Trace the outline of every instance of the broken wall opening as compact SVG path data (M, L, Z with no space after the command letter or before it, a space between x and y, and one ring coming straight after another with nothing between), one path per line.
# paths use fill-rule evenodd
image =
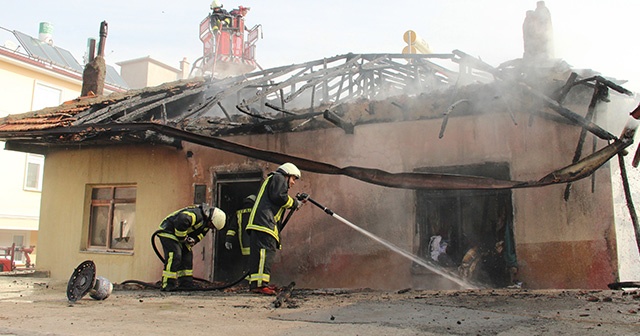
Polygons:
M416 190L416 233L418 240L417 252L420 257L437 264L470 280L494 287L504 287L510 285L512 281L509 269L517 265L513 232L513 210L511 190ZM482 176L499 179L510 179L509 163L484 163L475 165L427 168L420 168L416 171ZM421 268L413 267L414 275L421 275Z

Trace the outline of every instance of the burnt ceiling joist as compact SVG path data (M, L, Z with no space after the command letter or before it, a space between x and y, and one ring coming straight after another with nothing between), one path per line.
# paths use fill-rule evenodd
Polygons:
M227 119L230 123L224 125L228 128L238 124L239 119L242 123L255 123L262 119L278 119L286 114L322 113L328 107L334 107L357 98L382 99L390 92L398 94L427 92L450 85L450 76L456 74L431 60L451 60L453 54L410 55L400 54L346 54L320 60L269 69L239 76L175 87L171 90L146 90L137 95L111 103L97 104L78 114L71 124L75 126L106 123L155 122L192 129L208 127L201 120L213 118ZM250 116L249 120L242 120L238 116L244 114ZM238 133L222 131L217 134ZM245 130L247 125L241 125Z

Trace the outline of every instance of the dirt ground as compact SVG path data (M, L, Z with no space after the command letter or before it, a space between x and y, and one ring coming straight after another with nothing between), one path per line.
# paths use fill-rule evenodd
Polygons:
M111 295L104 300L94 300L88 294L71 305L66 297L66 282L55 282L47 278L19 276L0 276L0 335L240 335L331 335L339 333L347 335L558 335L640 335L640 290L555 290L538 291L523 289L500 290L434 291L405 290L392 292L329 289L315 290L294 288L291 297L278 308L274 306L275 297L254 295L242 288L229 291L178 292L166 293L153 289L125 289L117 283Z

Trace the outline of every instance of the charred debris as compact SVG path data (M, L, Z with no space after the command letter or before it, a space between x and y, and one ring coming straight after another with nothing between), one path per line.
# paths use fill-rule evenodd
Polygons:
M600 102L607 102L610 94L633 95L616 81L597 75L582 78L562 60L548 60L545 66L533 66L520 59L504 63L496 68L457 49L450 54L346 54L304 63L274 68L223 79L198 78L173 82L154 87L115 93L105 96L88 96L69 101L59 106L0 119L0 139L7 141L6 148L46 154L48 147L137 143L154 143L180 147L183 140L272 162L293 162L304 170L327 174L342 174L373 183L392 187L421 189L499 189L528 187L571 182L589 175L612 157L621 152L633 142L632 138L620 139L594 123L595 106ZM319 128L340 127L347 134L352 134L356 126L363 124L431 119L443 119L438 139L444 137L451 117L507 111L516 125L512 110L515 101L518 110L531 113L530 123L537 117L575 125L582 128L572 165L559 169L536 181L498 181L485 178L456 177L419 173L392 174L374 169L354 167L340 168L324 163L257 149L220 139L225 136L306 131ZM583 140L588 132L611 144L582 159ZM585 116L571 110L563 104L573 95L583 100L590 95L591 103ZM457 65L458 71L449 70L442 62Z

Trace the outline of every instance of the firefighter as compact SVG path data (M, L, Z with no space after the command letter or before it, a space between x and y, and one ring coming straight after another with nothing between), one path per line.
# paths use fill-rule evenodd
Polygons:
M201 241L208 232L214 228L220 230L225 226L226 216L221 209L204 204L189 206L176 211L165 217L160 225L161 231L158 235L163 247L164 255L164 267L162 277L162 291L170 291L193 288L193 256L192 249L194 245Z
M297 210L301 204L299 200L288 195L289 190L301 176L299 169L293 163L285 163L278 167L276 171L269 174L259 189L254 206L249 217L249 221L246 229L249 233L250 239L249 276L249 285L251 292L272 295L276 295L276 287L270 284L270 268L277 249L281 248L279 235L284 227L283 219L286 209Z
M217 31L221 28L231 26L232 21L231 17L227 11L223 7L219 0L215 0L211 3L210 7L212 11L211 15L211 27L215 33Z
M250 214L256 199L256 195L249 195L243 199L242 208L236 211L236 215L229 220L227 231L225 238L225 247L228 251L233 249L234 242L237 242L243 256L249 256L250 252L249 241L249 237L246 228Z

